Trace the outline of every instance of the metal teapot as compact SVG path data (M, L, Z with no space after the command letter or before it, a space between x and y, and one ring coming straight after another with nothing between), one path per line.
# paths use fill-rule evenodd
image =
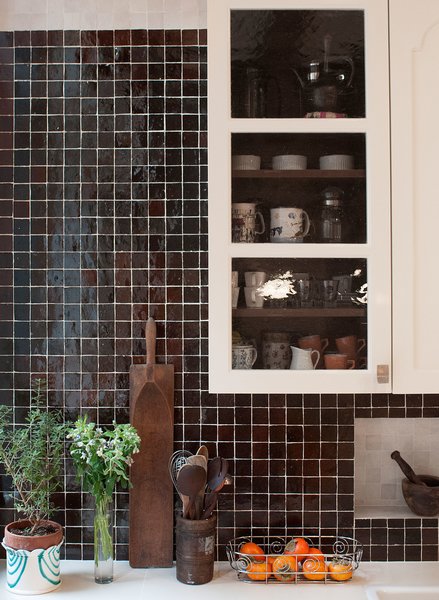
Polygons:
M354 63L350 56L329 55L329 50L331 39L331 35L326 35L324 39L324 54L322 59L314 59L305 65L300 74L297 69L293 69L302 90L305 112L326 112L343 113L346 109L344 104L345 96L349 93L355 72Z

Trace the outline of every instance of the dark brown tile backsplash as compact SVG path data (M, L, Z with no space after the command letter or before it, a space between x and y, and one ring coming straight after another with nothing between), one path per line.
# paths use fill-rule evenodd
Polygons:
M14 406L16 423L22 422L28 405L31 376L35 373L48 374L50 406L61 407L69 420L84 412L101 424L128 420L128 374L130 363L144 361L144 322L149 315L158 320L157 358L175 365L175 446L195 451L201 442L230 460L235 484L220 495L218 518L219 557L224 558L224 544L232 537L251 533L355 535L364 544L366 560L438 560L438 519L354 520L354 417L438 417L439 396L339 395L213 395L208 393L207 356L207 62L206 31L40 31L0 32L0 402ZM71 463L67 461L66 489L57 499L61 507L57 518L66 525L65 553L68 558L91 558L93 533L90 502L75 479ZM116 543L117 559L128 558L128 494L117 492ZM0 525L14 517L7 479L1 475Z

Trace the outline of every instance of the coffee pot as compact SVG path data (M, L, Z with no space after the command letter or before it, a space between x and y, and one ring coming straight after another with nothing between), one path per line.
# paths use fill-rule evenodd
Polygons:
M303 66L300 73L297 69L292 69L301 87L305 112L327 112L342 113L346 112L345 97L350 91L355 72L354 63L350 56L330 55L331 36L327 34L324 39L324 53L322 59L314 59Z

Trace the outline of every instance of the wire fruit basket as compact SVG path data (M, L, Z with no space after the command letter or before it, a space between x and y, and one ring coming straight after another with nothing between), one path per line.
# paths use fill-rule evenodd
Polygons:
M310 547L309 554L284 554L286 547L292 541L293 537L263 536L250 537L242 536L229 541L226 547L226 553L232 568L236 571L239 580L250 583L280 584L285 583L321 583L328 584L345 583L351 580L360 563L363 551L361 543L351 537L313 536L302 537ZM241 552L245 544L250 542L262 548L263 554Z

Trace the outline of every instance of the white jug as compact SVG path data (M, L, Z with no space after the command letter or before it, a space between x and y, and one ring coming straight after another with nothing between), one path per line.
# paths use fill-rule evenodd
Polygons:
M318 350L306 349L302 349L294 346L290 346L292 353L292 359L290 369L297 370L311 370L315 369L320 359L320 353Z

